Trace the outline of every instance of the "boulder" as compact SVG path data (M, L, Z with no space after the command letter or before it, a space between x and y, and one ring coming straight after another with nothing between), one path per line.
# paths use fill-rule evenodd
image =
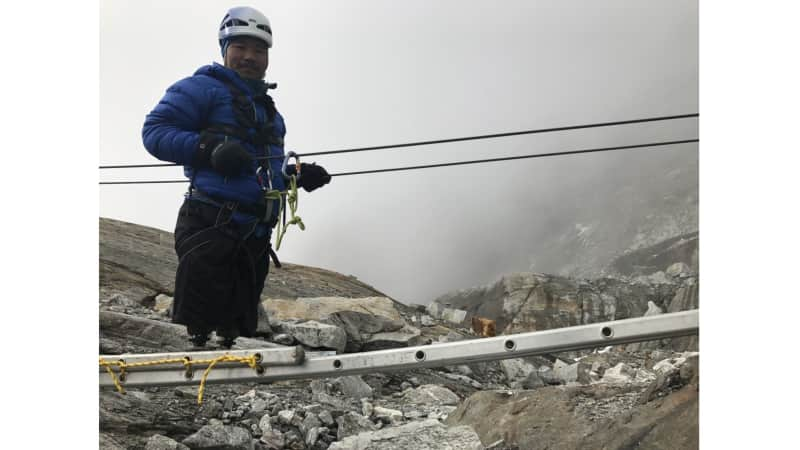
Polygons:
M441 313L441 319L447 322L454 324L459 325L463 323L467 315L467 311L459 309L449 308L444 308Z
M344 395L353 399L358 400L365 398L372 398L373 394L373 390L358 374L353 376L348 376L336 378L331 382L332 386Z
M155 434L149 438L143 450L189 450L189 447L163 435Z
M311 320L303 322L282 322L278 325L281 331L290 335L297 341L306 346L313 348L333 349L340 353L344 352L346 341L346 333L339 327Z
M653 302L652 301L648 301L647 306L647 310L644 314L644 318L645 317L656 315L663 314L663 310L659 307Z
M377 333L373 335L363 344L362 351L370 351L395 348L402 348L411 346L420 345L421 331L417 328L407 325L397 331Z
M681 262L677 262L669 266L666 270L666 274L672 277L682 277L689 276L692 272L691 268L685 263Z
M173 297L168 296L164 294L160 294L155 297L153 309L157 312L168 317L171 316L171 312L173 301Z
M250 433L243 428L229 425L206 425L196 432L182 441L183 444L194 450L206 449L211 450L254 450L254 445Z
M403 394L403 401L413 404L434 405L457 405L461 399L449 389L440 385L427 384L417 388L409 389Z
M521 358L515 358L511 359L500 360L500 366L505 374L508 385L513 388L516 389L520 388L522 384L528 377L532 373L537 371L536 367Z
M393 425L396 425L402 422L403 418L403 412L398 410L377 406L373 406L373 417L381 422Z
M361 433L355 436L350 436L339 442L334 442L328 450L405 450L409 449L428 450L440 449L447 450L480 450L484 448L478 436L471 427L465 426L447 427L434 418L428 420L412 422L401 426L385 428L381 430Z
M338 425L337 438L341 440L348 436L355 435L367 431L372 431L378 428L369 419L357 413L351 411L337 417L336 421Z
M178 352L185 351L192 346L188 340L185 326L108 311L101 311L99 315L100 335L101 341L106 341L110 345L114 344L116 349L124 353L152 353L154 348L164 352ZM264 348L277 348L283 346L257 339L239 337L233 349Z
M330 315L342 312L359 312L368 317L376 317L381 322L367 323L363 324L364 327L371 327L372 333L383 330L389 324L400 325L404 322L396 305L392 300L386 297L368 297L358 298L336 297L316 297L302 298L295 299L278 299L274 298L266 299L262 303L270 318L281 321L296 320L311 320L322 321Z

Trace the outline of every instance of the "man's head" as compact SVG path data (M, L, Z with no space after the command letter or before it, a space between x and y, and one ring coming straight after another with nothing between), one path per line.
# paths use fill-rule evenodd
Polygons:
M272 31L268 19L261 13L253 8L245 7L237 7L229 10L221 22L218 37L225 66L235 70L240 76L250 79L263 79L268 65L268 50L272 45Z

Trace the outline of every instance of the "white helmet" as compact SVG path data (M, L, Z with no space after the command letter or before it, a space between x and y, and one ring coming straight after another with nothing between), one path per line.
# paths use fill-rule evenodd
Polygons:
M268 18L256 9L249 7L234 7L229 10L221 21L218 36L221 47L223 45L223 41L229 38L239 36L248 36L260 39L266 42L268 48L272 48L272 31Z

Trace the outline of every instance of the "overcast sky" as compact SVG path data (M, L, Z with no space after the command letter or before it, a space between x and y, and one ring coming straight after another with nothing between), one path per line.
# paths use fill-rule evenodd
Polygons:
M698 2L679 0L649 1L406 1L364 0L360 1L261 1L249 4L269 16L275 37L266 78L279 84L272 95L287 124L286 148L298 153L523 130L536 128L698 112ZM593 179L646 162L647 152L634 156L627 152L540 159L395 173L334 178L329 186L310 194L301 191L299 213L308 229L289 229L279 253L282 260L352 274L401 301L425 303L444 292L490 282L504 272L527 270L525 248L514 249L522 233L536 233L548 212L538 209L545 202L574 202L580 199L562 198L564 184L582 178ZM103 0L100 4L100 164L157 163L143 148L140 134L143 120L170 84L193 73L199 66L221 60L216 33L225 10L242 2ZM697 120L498 139L313 158L333 173L368 169L680 139L697 138ZM99 186L100 215L172 231L185 184ZM182 170L174 168L101 170L101 180L182 179ZM696 159L697 144L662 151ZM484 256L499 250L517 254L487 262Z

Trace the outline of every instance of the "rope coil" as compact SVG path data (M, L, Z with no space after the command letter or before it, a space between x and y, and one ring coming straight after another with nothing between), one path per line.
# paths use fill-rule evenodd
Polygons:
M104 367L109 374L116 388L121 394L125 394L125 391L121 384L124 379L127 369L131 368L152 366L166 364L182 363L187 371L191 371L193 365L203 365L208 364L201 378L198 394L198 405L202 404L202 400L206 382L209 375L213 367L221 362L237 362L245 364L258 372L260 358L256 354L244 357L230 355L226 353L214 359L208 359L192 360L188 355L181 358L173 358L133 363L127 363L122 359L115 361L110 361L100 358L99 363L100 367ZM116 366L119 371L117 375L111 367Z
M280 221L278 224L278 236L276 242L276 251L279 250L284 235L290 225L297 225L301 230L305 230L305 226L300 217L296 215L299 197L298 198L297 179L294 174L290 178L290 187L286 193L279 193L282 195L286 195L287 201L292 218L281 227ZM283 211L283 206L281 203L281 210L279 210L279 216Z

